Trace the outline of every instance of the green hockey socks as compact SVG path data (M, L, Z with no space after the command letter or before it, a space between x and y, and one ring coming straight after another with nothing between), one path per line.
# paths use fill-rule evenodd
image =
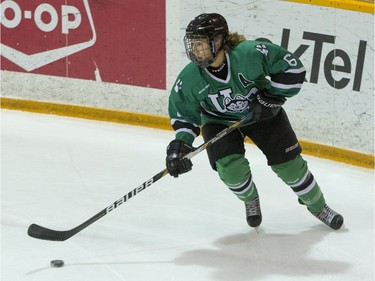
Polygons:
M294 159L284 163L271 166L272 170L291 188L298 197L302 203L306 205L309 211L316 213L321 211L325 204L325 200L320 188L308 168L307 162L299 155ZM248 160L241 154L235 154L224 157L216 162L216 167L220 178L237 197L244 202L248 202L254 200L258 194L251 173Z
M257 190L252 178L248 160L241 154L232 154L234 155L227 156L221 159L216 162L216 167L220 178L237 197L241 200L245 202L251 201L257 197Z
M316 182L313 175L311 173L308 168L307 163L299 154L295 159L289 161L281 164L271 166L272 170L288 185L289 185L302 202L307 206L308 210L314 213L320 212L324 206L325 200L319 186Z

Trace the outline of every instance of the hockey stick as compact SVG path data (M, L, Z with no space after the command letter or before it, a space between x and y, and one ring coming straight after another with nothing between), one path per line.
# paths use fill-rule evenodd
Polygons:
M44 240L57 241L64 241L75 235L107 214L115 209L119 206L124 203L129 199L133 197L163 177L168 174L168 170L165 169L160 172L131 191L86 221L76 227L69 230L64 231L52 230L36 224L31 224L28 229L28 235L35 238ZM197 148L193 151L184 156L189 159L190 159L198 154L204 150L209 146L221 138L230 133L234 130L239 126L252 118L252 112L250 113L223 130L210 140L202 144Z

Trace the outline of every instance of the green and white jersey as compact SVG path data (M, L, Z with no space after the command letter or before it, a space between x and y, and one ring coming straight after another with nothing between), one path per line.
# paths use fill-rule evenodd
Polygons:
M169 114L172 126L176 132L176 138L191 144L200 133L200 126L209 123L218 123L228 125L249 113L249 104L258 90L265 90L272 95L286 97L292 97L300 91L306 72L300 60L287 50L277 45L268 42L250 41L244 41L225 53L228 66L228 73L225 80L216 77L207 70L199 67L193 63L189 63L181 72L175 82L169 98ZM247 125L255 121L250 121Z

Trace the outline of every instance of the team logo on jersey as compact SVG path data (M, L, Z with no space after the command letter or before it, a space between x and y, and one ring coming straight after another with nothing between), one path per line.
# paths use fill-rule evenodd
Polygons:
M217 93L208 95L212 103L216 110L222 113L227 112L233 112L238 113L248 109L251 96L255 94L258 90L258 89L254 87L246 95L240 94L234 94L230 88L225 89L221 90Z
M182 88L182 81L180 78L176 83L174 89L177 94Z
M267 56L268 54L268 50L266 46L267 45L262 44L258 44L256 47L256 49L264 55Z
M239 73L238 76L239 79L242 85L242 86L246 88L247 87L251 84L255 82L247 79L246 79L242 73Z
M249 102L247 98L241 95L236 95L233 99L228 97L226 98L224 98L224 104L226 108L228 111L237 112L241 112L248 108L249 106Z

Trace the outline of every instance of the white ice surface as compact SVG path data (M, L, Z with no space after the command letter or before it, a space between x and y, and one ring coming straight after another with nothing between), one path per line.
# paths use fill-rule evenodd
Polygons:
M321 223L298 204L295 195L271 171L262 155L255 146L246 145L247 153L260 195L264 221L258 233L248 227L244 218L244 206L220 181L215 172L210 169L205 152L193 158L193 171L176 179L166 176L75 236L64 242L54 242L39 240L27 236L27 229L31 222L62 231L73 228L100 211L163 169L166 145L173 137L173 132L132 126L5 110L1 110L1 281L21 281L25 280L50 281L68 280L93 281L129 280L134 281L192 281L209 280L228 281L259 280L374 281L374 174L371 170L306 156L311 170L320 184L329 205L343 214L347 230L332 231ZM65 267L52 269L48 263L54 259L64 259ZM194 144L199 145L202 141L200 137Z

